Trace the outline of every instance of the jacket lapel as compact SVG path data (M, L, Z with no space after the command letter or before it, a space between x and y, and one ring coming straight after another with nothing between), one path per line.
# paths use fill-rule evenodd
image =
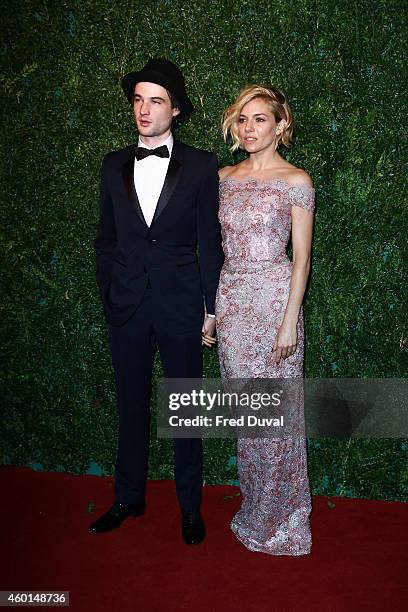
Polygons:
M139 201L135 188L134 181L134 161L135 159L134 150L132 147L132 154L128 160L122 167L122 176L127 194L129 199L135 207L136 211L145 227L148 227L145 220Z
M174 140L172 152L167 172L161 193L158 200L154 216L152 222L152 226L167 205L180 179L182 172L183 146L179 141Z
M174 140L172 153L162 190L158 200L152 223L153 224L166 207L180 179L182 171L183 147L182 143ZM138 215L145 228L148 228L143 214L134 184L134 150L132 147L132 154L122 167L122 176L127 195L129 199L133 204Z

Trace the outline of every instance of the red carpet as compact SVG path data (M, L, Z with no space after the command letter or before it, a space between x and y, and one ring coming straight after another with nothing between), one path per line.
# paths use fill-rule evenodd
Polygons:
M207 539L198 547L188 547L181 541L178 510L173 481L151 481L148 486L147 513L142 517L129 519L116 531L102 535L88 534L88 525L112 503L112 479L93 476L74 476L62 473L47 473L6 466L0 468L0 485L4 496L0 509L2 547L1 590L70 590L70 610L77 611L216 611L321 612L369 611L396 612L408 609L408 529L408 505L403 503L342 498L313 497L312 525L313 546L311 555L306 557L275 557L247 551L229 531L229 521L239 506L236 487L207 485L204 492L203 514L207 525ZM92 513L87 512L90 504L95 506Z

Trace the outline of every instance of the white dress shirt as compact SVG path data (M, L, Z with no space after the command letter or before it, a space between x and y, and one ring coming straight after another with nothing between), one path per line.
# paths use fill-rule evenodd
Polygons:
M169 151L169 158L161 158L155 155L151 155L139 161L135 158L134 169L134 182L136 191L139 201L146 223L150 227L164 183L169 164L173 146L173 137L172 133L160 146L166 145ZM156 148L157 147L150 147L141 141L139 136L138 146L148 149Z

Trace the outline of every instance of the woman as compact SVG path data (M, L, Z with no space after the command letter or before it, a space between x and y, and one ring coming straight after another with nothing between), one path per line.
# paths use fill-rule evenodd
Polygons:
M220 212L225 261L221 274L216 303L217 331L221 372L223 378L302 378L304 341L302 303L309 273L313 223L314 193L311 178L307 173L284 160L278 152L279 145L289 146L293 130L293 116L285 95L277 88L252 85L241 91L236 101L224 112L223 127L224 138L232 137L232 152L241 146L249 155L243 162L220 169ZM301 555L310 553L311 539L309 523L311 500L307 471L306 442L303 436L290 438L239 438L237 449L238 469L243 505L232 521L231 528L238 538L248 549L275 555ZM291 234L293 261L288 260L285 250ZM303 402L299 408L303 416Z

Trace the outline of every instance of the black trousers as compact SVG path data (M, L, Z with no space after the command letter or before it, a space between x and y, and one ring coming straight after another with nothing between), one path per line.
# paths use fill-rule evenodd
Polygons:
M149 406L152 372L156 348L159 348L165 378L202 378L202 361L201 328L185 333L173 333L170 326L160 319L160 308L156 301L153 290L148 288L140 306L128 321L122 327L108 326L110 346L115 377L119 424L118 451L115 472L115 498L118 503L132 503L144 500L148 467L150 416ZM187 511L199 510L202 493L202 441L198 439L174 439L174 464L176 489L180 507Z

